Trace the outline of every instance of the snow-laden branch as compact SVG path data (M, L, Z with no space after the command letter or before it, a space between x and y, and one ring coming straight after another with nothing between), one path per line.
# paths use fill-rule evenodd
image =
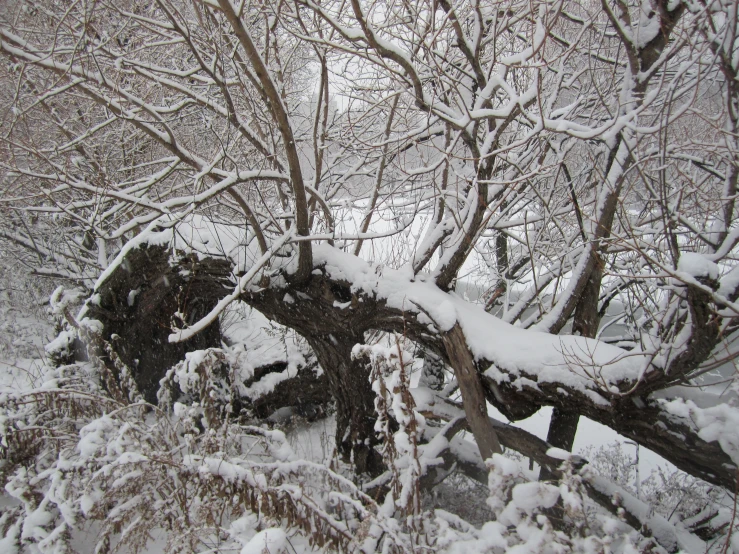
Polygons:
M278 239L274 240L268 250L259 258L254 263L248 272L240 277L237 285L234 289L232 293L221 299L215 307L205 316L193 325L183 329L174 329L172 334L169 335L169 342L182 342L194 336L207 327L221 315L227 307L240 298L246 288L263 267L271 261L275 253L285 245L295 235L292 233L287 233Z

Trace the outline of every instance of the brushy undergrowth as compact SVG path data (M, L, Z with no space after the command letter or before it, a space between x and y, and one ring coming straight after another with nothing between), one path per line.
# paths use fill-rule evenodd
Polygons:
M0 510L0 552L76 553L82 536L89 551L236 552L267 536L258 532L278 528L288 542L263 543L269 553L311 551L412 553L417 552L558 553L663 552L654 540L635 531L617 518L594 509L583 487L583 473L564 461L564 477L558 485L537 482L521 462L497 455L489 461L489 492L470 494L467 502L486 501L478 510L468 505L466 510L486 517L479 528L430 502L421 480L440 461L437 455L444 446L442 438L428 440L430 425L415 406L407 372L410 359L399 339L392 347L358 346L354 355L366 356L372 365L379 433L387 472L369 488L346 471L297 457L282 431L239 423L230 412L235 392L219 350L204 351L173 368L163 380L158 406L143 402L128 371L92 321L78 323L77 332L87 340L91 362L48 368L33 389L0 393L0 482L10 500ZM454 477L444 481L445 488L458 486L458 494L473 490ZM551 519L555 505L567 524Z

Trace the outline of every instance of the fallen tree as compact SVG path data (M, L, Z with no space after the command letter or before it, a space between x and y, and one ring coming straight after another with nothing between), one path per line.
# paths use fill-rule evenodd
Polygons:
M441 359L454 373L434 382L459 390L467 420L483 459L500 452L502 441L486 414L489 403L513 421L552 405L551 443L570 451L580 415L588 417L657 452L688 473L734 491L739 445L734 387L723 398L699 387L734 380L737 331L736 199L739 183L737 21L732 3L675 1L577 3L509 0L493 7L471 2L419 2L385 8L370 1L235 4L227 0L190 3L162 0L149 6L50 7L43 15L54 34L21 8L0 17L0 51L7 60L2 98L9 120L2 167L6 173L2 241L38 258L37 271L87 282L89 273L104 272L96 287L110 344L127 331L110 314L126 306L146 317L151 302L163 308L156 340L168 340L166 363L187 355L186 341L215 342L217 320L234 302L244 302L305 338L323 369L337 412L337 447L359 473L383 471L375 430L371 369L351 352L375 331L404 335ZM182 255L179 269L160 266L159 272L204 286L202 300L188 295L185 284L172 292L154 281L147 290L124 270L128 255L165 244ZM140 380L149 397L164 364L143 327L117 346L133 369L142 362ZM479 299L454 294L458 279L479 281ZM62 219L70 231L69 241L54 241L52 222ZM352 68L357 82L331 82L338 66ZM111 296L104 289L115 273L123 287ZM337 85L348 103L339 109L330 99ZM187 276L187 264L202 265L206 270Z
M368 366L350 355L355 344L363 344L365 333L376 330L401 333L442 356L457 376L468 369L459 361L469 359L484 398L513 421L528 417L545 405L587 416L659 454L687 473L729 489L735 483L736 463L717 440L704 440L693 410L671 400L670 387L680 376L655 367L649 372L649 360L585 338L561 337L519 330L420 279L411 280L394 271L363 263L328 246L315 249L316 266L309 279L294 285L283 279L280 285L242 293L239 298L278 323L290 327L306 339L324 372L337 410L337 445L347 460L353 458L359 470L377 473L383 469L374 449L377 440L374 429L375 414ZM168 342L175 334L160 319L172 311L183 290L190 290L202 307L208 298L212 309L228 281L225 261L205 257L194 265L191 258L169 265L165 248L142 247L131 251L100 285L82 314L103 320L106 340L137 346L138 350L116 349L131 368L141 391L155 399L160 378L189 351L221 345L205 342L217 325L217 317L196 342ZM295 380L282 382L277 390L254 404L261 418L282 407L326 402L320 380L314 383L311 371L301 372ZM493 427L483 426L473 431L478 441L498 440ZM694 342L706 357L706 340L719 341L716 333L706 339L710 326L700 326L702 336ZM279 364L255 370L254 379L286 368ZM131 270L140 264L154 276L154 287L146 283L146 273ZM694 355L688 349L674 364ZM124 299L137 298L135 291L141 291L141 299L129 303ZM191 264L183 277L182 263ZM488 446L484 458L496 451ZM661 379L666 390L659 389L657 379ZM196 279L193 285L182 278ZM525 357L518 349L527 349Z
M717 435L709 441L694 416L701 408L680 412L670 400L670 388L659 395L643 392L644 382L652 386L652 372L666 375L661 368L649 368L648 356L636 356L591 339L534 333L515 328L420 279L413 280L386 268L381 276L373 266L357 260L329 247L315 248L316 270L307 282L296 285L243 293L242 298L270 317L306 336L323 336L321 347L338 357L352 349L364 332L376 329L404 334L442 355L457 373L466 369L452 363L458 350L467 351L487 400L512 420L527 418L544 405L576 412L602 424L656 452L689 474L730 489L734 485L737 465L733 458L733 439ZM354 403L338 381L332 391L336 398L344 397L355 413L361 413L362 405ZM364 372L356 370L349 374L359 388L368 380ZM479 443L485 439L477 433L496 434L491 425L474 433ZM345 366L328 365L328 371L346 371ZM288 294L296 300L287 305L281 300ZM373 411L370 406L365 413L371 419Z

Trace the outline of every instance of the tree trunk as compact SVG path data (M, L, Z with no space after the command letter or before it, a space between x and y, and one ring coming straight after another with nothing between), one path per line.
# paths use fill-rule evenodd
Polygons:
M363 334L335 333L320 336L310 335L306 337L317 358L319 363L326 373L331 391L336 404L336 447L345 462L352 461L358 473L367 473L373 476L380 474L384 469L381 455L373 448L378 442L374 428L376 419L374 405L375 394L370 384L370 368L366 361L352 358L351 353L353 346L364 342Z
M575 309L572 330L573 334L594 339L600 324L599 305L599 298L603 275L602 266L602 260L597 253L596 264L584 288L580 299ZM552 414L547 437L547 441L551 446L571 452L573 447L580 416L575 412L570 412L554 407ZM550 480L556 476L547 468L543 466L540 475L540 480Z
M547 442L554 447L566 450L571 452L578 427L579 417L578 413L566 412L554 407L547 436Z
M729 489L734 487L736 466L719 444L701 439L691 421L668 413L657 400L649 397L651 391L665 386L661 380L652 385L648 374L640 386L646 391L636 390L625 396L602 393L609 403L596 403L577 388L561 383L539 381L537 375L515 368L518 379L494 381L483 373L493 363L503 374L510 371L496 359L473 359L459 326L446 333L436 333L412 311L387 306L384 300L353 288L352 283L331 278L318 266L309 280L283 288L267 287L242 295L243 299L271 319L294 329L308 340L326 373L330 392L336 404L338 425L337 445L344 458L355 461L359 471L374 473L381 467L379 454L374 451L374 395L369 382L369 368L350 358L353 344L364 342L364 332L373 329L402 333L442 356L445 362L454 367L464 399L467 415L471 420L485 412L485 399L514 421L525 418L546 404L557 408L561 414L579 414L601 423L653 450L692 475ZM142 288L128 307L128 292L141 286L141 282L131 278L137 271L131 271L125 286L109 296L102 295L99 306L91 307L89 315L105 321L106 326L125 328L126 320L115 321L116 311L105 312L110 309L140 309L136 317L127 322L153 320L150 302L160 297L155 290L161 283ZM692 368L717 340L716 331L700 311L700 298L690 297L697 334L686 353L680 359ZM496 450L493 433L483 425L476 429L471 425L485 457ZM209 288L221 281L221 271L214 276L197 278L193 287L181 290L180 300L203 298L194 292L210 279ZM555 432L561 439L552 438L552 442L564 447L575 430L573 423ZM167 346L165 320L162 336L146 350L153 355L161 355L160 350ZM199 346L178 344L172 346L183 353ZM137 346L136 336L124 341ZM203 265L205 273L214 270ZM180 304L175 302L171 314ZM625 391L632 385L624 383Z
M221 334L219 322L215 321L201 333L183 343L169 343L168 336L171 332L173 314L177 313L187 322L195 321L207 314L227 291L230 285L231 265L227 260L211 258L198 259L195 255L186 256L172 263L169 249L159 246L144 246L132 250L110 276L97 290L98 302L88 304L87 317L99 320L103 323L103 337L110 342L122 360L131 370L139 390L148 402L155 403L160 381L168 369L185 358L186 352L221 346Z

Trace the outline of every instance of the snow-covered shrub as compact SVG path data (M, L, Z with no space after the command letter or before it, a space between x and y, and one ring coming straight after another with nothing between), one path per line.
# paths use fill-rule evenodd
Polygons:
M419 448L419 441L425 425L425 418L415 410L415 404L410 389L409 367L413 360L398 337L393 346L371 345L357 345L352 352L353 356L369 358L372 369L370 376L376 396L375 406L378 417L374 428L382 439L383 458L392 478L388 484L390 491L385 501L388 514L392 515L397 508L405 518L410 531L417 533L422 530L421 507L421 496L419 480L424 470L421 465Z
M227 552L271 544L278 549L286 540L302 553L310 547L344 552L535 553L609 553L666 552L652 539L597 506L588 496L594 470L563 461L561 482L554 484L539 482L523 461L496 455L489 462L487 518L478 528L444 509L425 509L419 498L425 474L438 463L439 442L424 442L417 431L425 421L413 405L403 367L404 353L372 348L378 396L379 430L383 436L389 469L377 503L351 481L324 465L297 457L280 431L237 424L225 418L218 426L211 425L198 401L176 405L171 413L140 400L114 399L103 386L95 362L48 369L46 381L34 390L0 395L1 483L10 499L0 510L1 550L5 552L74 552L81 539L91 551L104 552L124 548L139 552L154 547L165 552ZM183 365L177 370L194 390L200 390L200 369ZM197 357L200 363L219 363L214 352ZM474 510L475 495L464 499Z
M561 461L557 482L540 482L523 457L495 455L484 463L476 457L474 444L457 435L460 418L438 421L427 396L437 394L422 386L413 388L411 346L402 337L385 336L385 344L358 345L353 354L367 358L372 368L377 427L387 471L372 482L356 485L350 466L338 469L296 455L282 431L241 423L230 416L241 368L238 346L189 353L163 380L159 407L142 401L129 372L93 321L74 322L89 345L90 362L45 368L42 379L30 390L5 390L0 395L0 483L8 495L0 508L0 552L309 552L310 550L366 553L636 554L675 552L731 552L726 533L730 520L703 543L686 528L696 528L717 504L712 492L668 475L644 481L642 489L653 508L630 495L627 456L607 451L590 465L553 448L546 454ZM482 467L488 485L473 485L456 464L465 461ZM450 465L444 457L450 449L467 454Z
M162 537L165 552L228 551L246 543L261 528L279 525L300 535L299 542L346 551L361 549L371 553L381 540L389 552L406 550L407 539L397 532L395 520L384 517L376 504L347 479L320 465L296 458L282 432L226 423L216 429L191 426L189 414L176 410L172 416L149 403L118 401L107 395L90 365L56 369L56 377L37 390L2 396L2 483L13 502L3 509L0 517L4 538L0 544L2 552L73 552L75 536L89 530L93 550L101 552L123 547L136 551L144 550L154 537ZM244 517L251 522L251 529L244 529Z
M428 423L417 407L411 392L409 369L413 361L403 338L398 337L388 344L356 345L352 355L367 358L371 364L377 416L376 429L382 440L382 453L389 470L365 487L386 494L381 507L387 517L394 517L415 548L438 552L481 552L495 554L514 552L519 554L616 553L664 552L657 542L601 508L590 498L587 485L595 473L591 466L582 467L582 459L572 460L562 452L561 476L559 483L540 482L536 473L528 469L523 457L497 455L487 461L489 474L485 498L471 493L470 481L456 473L453 465L439 483L423 481L428 472L443 462L439 456L448 444L444 431L423 436ZM478 527L439 506L442 499L431 491L440 485L446 496L455 498L444 506L465 514L476 512L470 519L478 520Z
M227 353L220 349L210 349L186 353L186 359L173 367L160 382L158 397L160 407L174 407L181 412L183 404L174 401L174 385L178 386L180 392L194 400L192 408L201 416L201 422L204 428L217 428L226 420L233 411L234 391L232 384L234 380L234 370L228 358Z
M658 467L640 480L639 497L656 513L672 522L679 522L686 527L695 531L706 540L715 539L722 536L732 519L733 501L723 490L674 468ZM628 452L624 451L622 443L615 442L600 448L586 448L584 453L593 469L610 481L618 485L632 494L636 495L636 466Z

